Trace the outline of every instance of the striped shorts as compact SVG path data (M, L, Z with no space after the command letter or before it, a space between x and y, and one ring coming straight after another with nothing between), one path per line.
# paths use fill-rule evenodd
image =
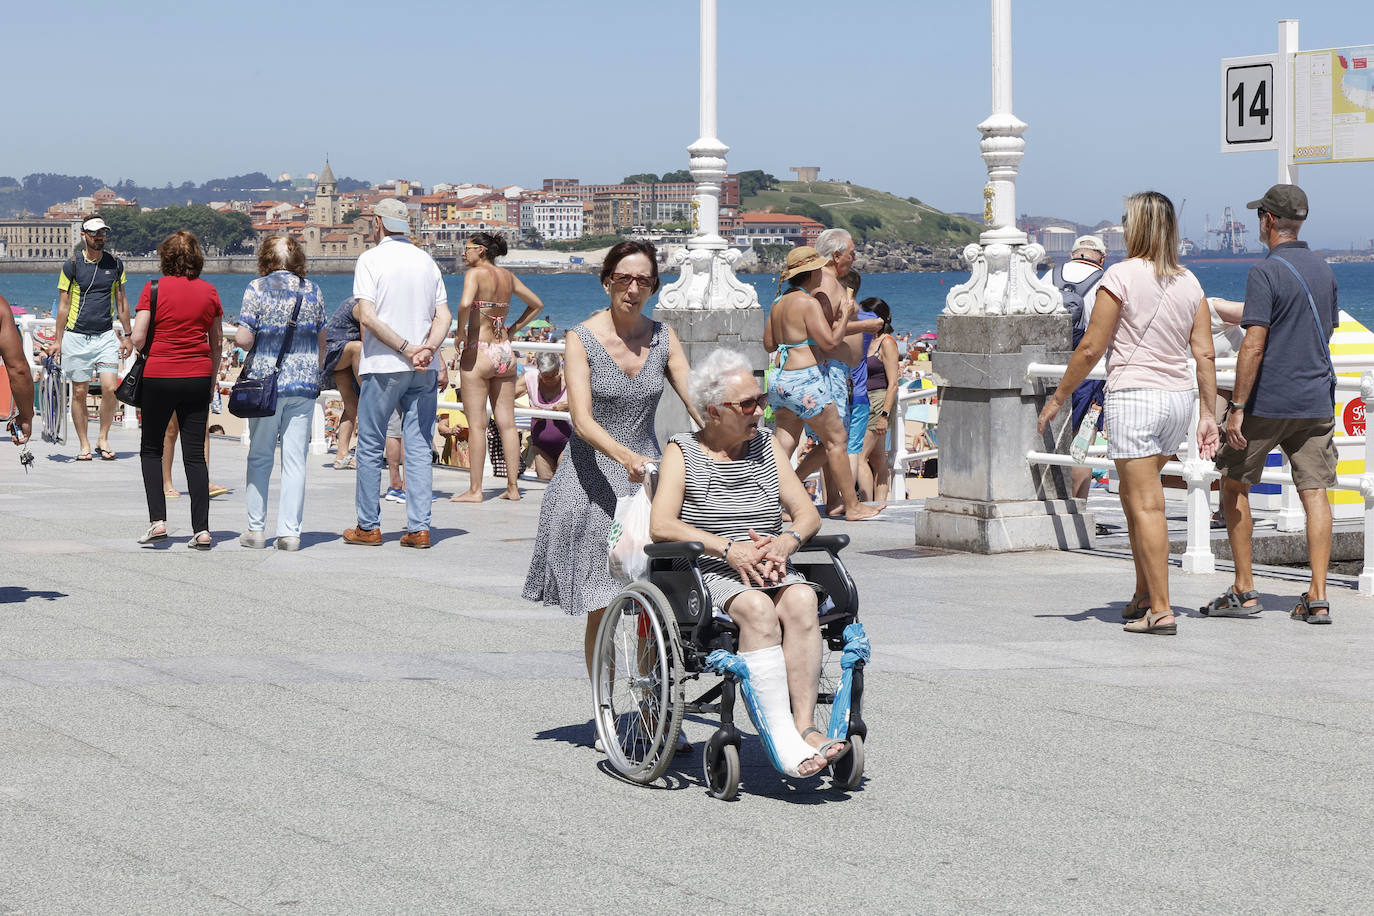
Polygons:
M1109 446L1109 456L1112 460L1176 454L1186 438L1192 419L1197 395L1191 390L1176 391L1144 388L1106 390L1104 417Z

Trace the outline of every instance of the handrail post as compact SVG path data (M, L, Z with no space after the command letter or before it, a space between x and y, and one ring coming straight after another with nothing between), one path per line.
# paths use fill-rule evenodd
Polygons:
M1305 530L1306 517L1297 488L1290 483L1281 484L1280 499L1280 508L1276 518L1276 530L1283 532L1295 532ZM1292 467L1285 453L1282 457L1282 466L1288 473L1291 480Z
M1194 386L1194 408L1186 442L1183 476L1187 486L1187 548L1181 560L1182 570L1187 573L1211 573L1215 571L1215 558L1211 548L1210 521L1210 481L1215 472L1213 464L1201 457L1197 429L1200 418L1200 391ZM1189 358L1190 369L1195 376L1195 361Z
M889 420L889 434L890 440L887 452L889 459L889 475L890 479L889 498L893 500L907 500L905 455L906 451L906 439L904 425L905 406L903 401L901 383L897 382L899 388L898 395L894 403L893 415Z
M310 435L309 454L327 454L328 446L326 432L326 423L325 412L322 402L322 397L317 397L313 405Z
M1366 430L1364 452L1364 471L1361 484L1361 494L1364 501L1363 524L1364 558L1363 567L1357 580L1357 591L1363 595L1374 595L1374 537L1370 537L1374 532L1374 436L1370 436L1366 420ZM1374 370L1366 370L1362 373L1360 395L1367 405L1374 398Z

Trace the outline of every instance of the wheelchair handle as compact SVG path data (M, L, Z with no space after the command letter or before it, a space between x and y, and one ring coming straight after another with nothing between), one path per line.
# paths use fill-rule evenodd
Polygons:
M644 553L651 558L680 559L696 560L705 554L705 547L701 542L691 541L689 542L667 542L651 543L644 546Z
M817 534L810 538L801 546L800 551L822 550L834 554L838 553L849 545L851 538L846 534L841 533L837 534Z

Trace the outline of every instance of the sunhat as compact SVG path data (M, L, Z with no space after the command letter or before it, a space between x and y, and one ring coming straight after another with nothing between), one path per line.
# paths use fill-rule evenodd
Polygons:
M818 269L829 263L828 259L818 253L814 248L807 246L800 246L793 249L788 253L785 266L780 277L780 282L785 281L799 274Z

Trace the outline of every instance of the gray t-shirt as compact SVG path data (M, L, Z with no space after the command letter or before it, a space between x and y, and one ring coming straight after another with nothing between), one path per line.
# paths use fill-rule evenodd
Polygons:
M1248 414L1271 418L1316 418L1332 416L1329 367L1329 340L1339 322L1336 281L1330 267L1302 241L1282 243L1272 248L1265 260L1250 268L1241 327L1262 326L1268 328L1264 353L1246 409ZM1281 257L1298 270L1311 291L1321 325L1319 330L1301 282L1275 257Z

